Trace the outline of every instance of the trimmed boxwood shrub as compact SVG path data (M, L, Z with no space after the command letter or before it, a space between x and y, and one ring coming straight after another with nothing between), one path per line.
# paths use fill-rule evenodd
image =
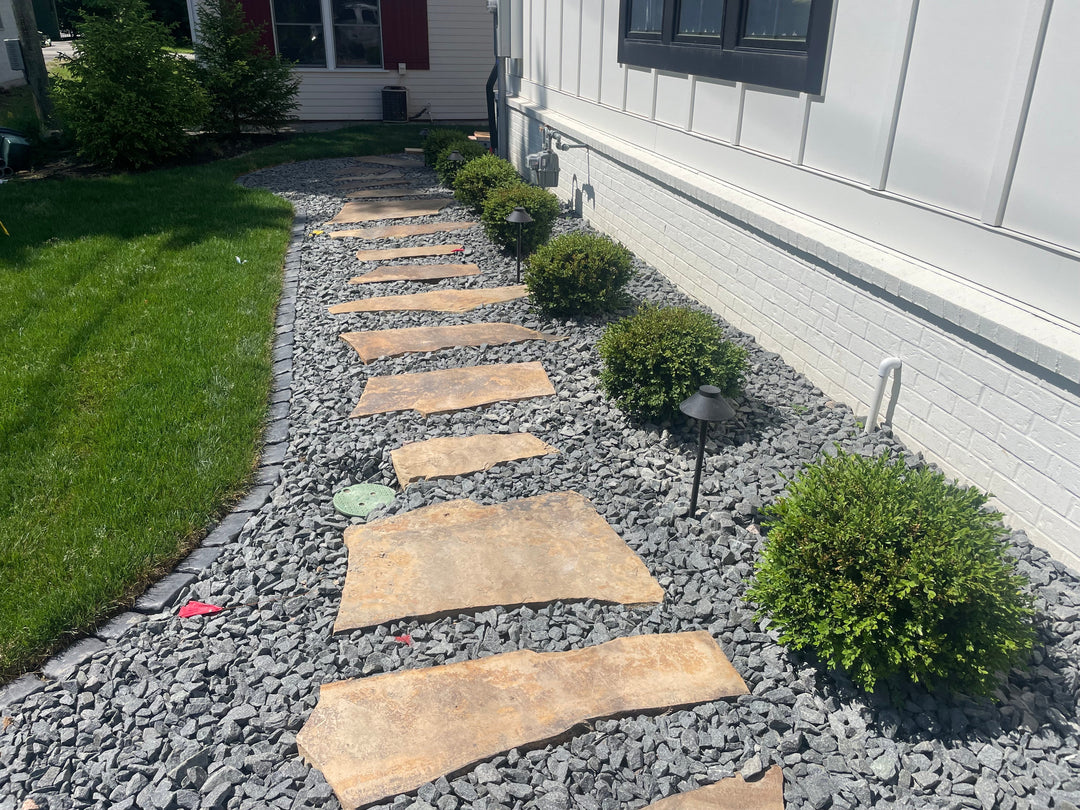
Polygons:
M747 368L746 349L725 339L720 326L706 313L683 307L662 307L647 303L634 315L611 324L598 341L598 350L603 362L600 378L601 387L620 409L645 418L664 418L674 413L679 404L704 384L715 385L726 397L739 394Z
M463 130L448 128L437 128L429 131L422 145L425 163L428 167L434 167L438 156L446 146L453 142L463 140L467 141L467 135Z
M454 182L455 198L478 214L482 211L485 199L492 189L512 185L520 184L522 180L513 165L508 161L493 154L486 154L469 162L458 172Z
M556 315L592 314L615 308L623 299L622 290L633 274L631 251L603 235L579 231L561 235L540 247L530 257L524 279L529 291L531 300L544 310Z
M524 226L522 232L522 250L524 255L528 255L549 238L553 223L560 211L558 199L550 192L545 189L522 183L515 185L493 189L486 198L481 219L488 237L501 247L517 249L518 225L506 222L506 217L517 207L523 207L535 221Z
M471 161L478 159L488 153L486 148L476 142L465 139L457 141L450 141L439 153L435 163L435 170L441 183L445 186L452 188L458 172ZM449 160L449 155L456 150L465 158L464 162L459 163Z
M941 679L963 690L986 694L996 686L999 674L1025 659L1033 644L1032 601L1006 552L1001 514L982 509L988 496L973 488L962 488L924 467L909 469L901 457L867 458L840 451L804 469L791 484L787 495L766 508L768 538L749 595L780 631L780 641L797 649L811 649L831 667L845 669L857 684L870 691L878 681L899 673L918 683Z

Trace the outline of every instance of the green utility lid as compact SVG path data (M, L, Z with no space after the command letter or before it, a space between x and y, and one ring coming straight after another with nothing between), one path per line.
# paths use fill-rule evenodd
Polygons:
M374 509L392 503L395 498L394 490L386 486L374 484L357 484L341 490L335 494L333 501L335 508L341 513L351 516L365 517Z

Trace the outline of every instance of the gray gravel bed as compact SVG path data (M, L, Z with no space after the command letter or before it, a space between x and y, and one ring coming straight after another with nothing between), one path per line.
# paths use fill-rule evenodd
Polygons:
M30 797L39 808L337 808L325 779L298 759L295 738L325 682L470 659L513 650L562 651L634 634L706 629L715 637L751 689L749 696L683 710L597 722L561 744L511 752L380 806L398 809L633 808L740 772L751 778L774 763L783 765L788 808L1076 808L1080 803L1080 581L1016 531L1012 550L1034 585L1040 610L1039 644L1029 671L1012 673L991 702L894 685L893 695L866 695L808 657L788 652L742 597L762 542L758 510L784 490L785 478L835 444L871 454L905 449L885 431L862 439L853 414L742 333L724 328L750 351L752 370L735 419L709 439L700 521L686 519L697 428L682 421L657 426L630 421L599 392L596 340L609 320L556 321L540 317L523 299L466 313L370 313L330 316L325 307L351 298L513 283L514 260L493 247L479 228L439 235L365 241L313 235L342 205L326 180L356 161L334 160L274 167L241 178L246 186L267 188L289 199L309 225L300 252L288 449L269 500L182 596L229 607L223 614L180 621L173 607L133 622L73 674L1 709L0 810L14 810ZM331 632L346 568L342 531L351 521L335 513L330 498L342 486L368 480L396 487L388 452L407 441L484 432L528 431L562 450L559 455L504 465L474 475L417 484L380 514L388 515L464 496L488 504L570 488L587 495L667 590L663 605L646 610L584 602L470 612L432 622L405 621L335 636ZM542 360L558 395L425 418L412 412L348 419L369 377L471 365ZM337 335L344 331L478 322L499 319L568 336L561 342L459 349L363 363ZM459 241L484 273L425 285L403 282L349 287L346 280L363 269L352 255L357 248L432 244ZM629 292L637 299L696 305L656 272L640 262ZM435 188L432 173L406 169L407 180ZM429 220L464 219L469 214L455 204ZM556 224L559 231L586 227L567 215ZM412 647L393 640L410 633Z

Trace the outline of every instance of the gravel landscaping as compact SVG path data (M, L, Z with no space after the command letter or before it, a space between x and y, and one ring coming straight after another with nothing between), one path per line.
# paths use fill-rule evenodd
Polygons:
M905 449L884 430L863 439L850 407L831 400L781 360L732 328L726 331L750 351L751 372L734 421L710 433L699 520L686 519L698 432L694 423L642 424L629 420L599 393L596 342L608 320L554 321L540 317L522 300L459 314L411 312L328 315L325 307L358 297L514 283L515 261L490 245L481 229L370 242L312 234L342 207L331 178L356 161L334 160L265 169L241 179L244 185L268 188L291 200L305 228L297 299L288 451L269 500L182 596L227 607L221 614L180 620L174 606L129 625L69 677L0 708L0 809L91 807L130 808L338 808L323 777L297 758L295 735L316 703L320 683L460 661L512 650L562 651L633 634L709 630L750 687L751 695L664 714L600 721L563 743L509 753L380 806L398 809L632 808L739 773L753 778L774 763L783 765L787 808L1074 808L1080 802L1080 579L1017 532L1011 538L1020 568L1034 583L1040 615L1039 639L1030 670L1012 673L991 702L896 685L868 696L805 656L789 653L742 598L762 543L759 509L784 490L786 477L834 446L871 454ZM330 498L339 488L366 480L396 487L389 450L427 437L527 431L562 451L454 479L418 483L374 518L462 497L486 504L562 490L582 492L642 559L667 592L662 606L644 610L586 602L466 613L434 622L403 622L332 636L347 561L342 532L350 521L335 513ZM542 360L558 396L423 418L412 412L348 419L369 377L472 365ZM452 350L363 363L337 335L358 330L470 323L504 321L566 336L567 340ZM477 262L484 273L425 285L403 282L355 286L345 283L358 272L355 249L463 242L466 251L449 260ZM693 304L657 272L640 263L629 292L638 300ZM457 205L423 221L469 219ZM432 172L407 170L410 179L435 184ZM586 226L564 216L555 232ZM440 263L446 256L402 263Z

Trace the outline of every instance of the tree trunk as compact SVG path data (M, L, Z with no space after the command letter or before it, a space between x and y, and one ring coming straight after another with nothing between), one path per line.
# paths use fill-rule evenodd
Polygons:
M36 109L43 129L51 118L52 107L48 92L48 78L31 0L13 0L13 10L20 39L27 80L33 96Z

